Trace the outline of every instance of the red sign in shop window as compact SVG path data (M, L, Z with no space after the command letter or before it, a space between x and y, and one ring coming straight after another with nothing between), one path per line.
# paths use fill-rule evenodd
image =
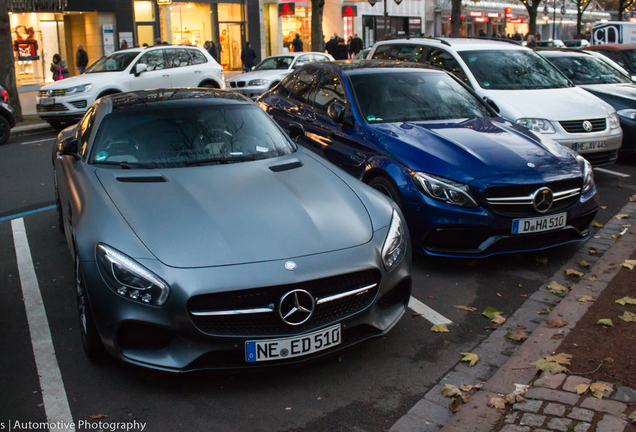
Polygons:
M295 13L295 4L293 3L282 3L278 5L279 16L288 15L294 15Z
M352 17L357 16L357 6L342 6L342 16L345 17Z

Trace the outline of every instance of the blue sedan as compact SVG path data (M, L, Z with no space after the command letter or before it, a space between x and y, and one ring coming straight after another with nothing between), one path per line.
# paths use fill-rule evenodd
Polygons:
M466 257L481 257L502 253L537 250L587 239L591 234L591 223L598 209L592 168L585 159L565 147L502 118L470 89L446 72L417 65L362 60L357 61L307 65L289 76L274 89L264 94L257 103L287 131L296 122L305 128L300 143L391 198L403 211L411 234L413 249L431 255Z

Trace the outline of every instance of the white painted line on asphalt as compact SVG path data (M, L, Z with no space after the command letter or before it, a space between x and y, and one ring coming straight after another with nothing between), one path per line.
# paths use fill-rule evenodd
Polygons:
M73 420L59 367L57 361L45 310L31 255L23 218L11 220L18 267L23 294L24 302L40 384L47 419L48 423L60 422L63 427L55 430L75 432L75 428L71 424Z
M627 174L617 172L610 170L602 168L594 168L595 171L598 171L613 175L624 178L628 178L632 176Z
M408 307L411 308L415 313L419 314L430 322L435 325L442 324L452 324L452 321L443 316L432 309L412 296L411 295Z
M57 139L54 137L52 138L51 138L40 140L27 142L21 143L21 145L25 145L37 143L49 141Z

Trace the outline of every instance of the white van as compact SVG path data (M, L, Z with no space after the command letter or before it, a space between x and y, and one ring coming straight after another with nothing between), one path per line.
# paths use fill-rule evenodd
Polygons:
M574 85L559 71L536 53L513 42L456 38L415 38L378 42L372 48L367 59L408 61L431 65L452 73L484 99L502 116L526 127L578 152L595 166L613 163L617 158L623 135L615 109L597 97Z
M636 44L636 22L614 21L603 22L599 21L594 23L592 33L592 44L594 45L611 43L630 44Z

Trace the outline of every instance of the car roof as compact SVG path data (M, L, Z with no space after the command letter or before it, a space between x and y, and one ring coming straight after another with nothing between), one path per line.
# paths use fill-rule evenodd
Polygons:
M116 94L103 97L106 103L111 102L112 111L120 111L138 109L147 109L160 108L169 104L171 106L176 104L182 106L207 104L220 105L251 105L252 103L249 99L237 93L229 91L203 88L172 88L168 89L160 89L137 91Z
M624 50L636 49L636 45L632 44L627 44L607 43L609 44L593 45L584 48L587 50L591 50L598 51L602 50L614 52L618 52Z
M297 57L301 55L310 54L321 54L327 56L328 54L324 52L306 52L302 51L304 52L294 52L286 53L275 55L270 56L265 58L264 60L266 60L270 58L283 57Z
M309 68L319 66L326 69L330 69L341 72L348 75L352 75L364 73L380 73L395 69L415 69L439 71L445 73L446 72L433 66L410 62L402 62L382 60L370 60L360 59L358 60L345 60L330 62L317 62L304 65L303 68Z
M573 57L592 56L592 54L587 53L587 52L575 49L561 48L559 49L547 49L538 51L544 56L547 57Z
M431 45L442 47L453 47L456 51L477 50L504 49L520 49L524 48L518 42L507 39L471 38L439 38L428 37L424 38L395 39L381 42L377 42L377 45L396 44L396 43L405 44L413 44L424 43Z

